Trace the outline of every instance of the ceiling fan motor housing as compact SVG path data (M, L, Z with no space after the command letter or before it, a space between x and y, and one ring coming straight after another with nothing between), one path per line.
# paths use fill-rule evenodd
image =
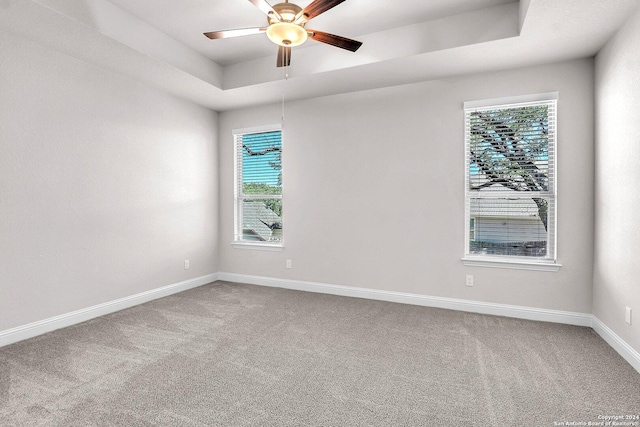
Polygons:
M280 46L289 47L300 45L306 41L308 36L303 24L295 23L296 18L303 9L297 5L292 3L285 2L274 5L273 8L282 19L278 20L273 13L268 14L268 18L269 26L266 31L269 39Z
M298 13L302 11L302 8L297 5L292 3L285 2L283 3L279 3L273 6L273 9L279 14L282 19L281 21L278 21L273 14L269 14L267 18L270 25L278 22L293 22Z

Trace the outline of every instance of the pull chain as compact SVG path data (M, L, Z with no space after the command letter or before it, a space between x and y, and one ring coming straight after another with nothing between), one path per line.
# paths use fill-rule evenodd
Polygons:
M288 79L288 65L286 65L282 68L284 68L284 80L282 92L282 108L281 106L282 111L281 113L282 117L281 118L283 123L285 120L285 90L286 82Z

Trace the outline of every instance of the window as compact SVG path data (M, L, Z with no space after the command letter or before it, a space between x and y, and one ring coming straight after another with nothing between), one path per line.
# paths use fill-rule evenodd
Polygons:
M466 251L464 260L467 265L491 265L515 268L528 268L548 270L557 270L556 257L556 115L557 93L513 99L465 103L465 191Z
M282 217L282 131L278 125L265 128L234 130L235 156L235 206L234 243L249 246L268 249L277 249L282 247L283 226Z

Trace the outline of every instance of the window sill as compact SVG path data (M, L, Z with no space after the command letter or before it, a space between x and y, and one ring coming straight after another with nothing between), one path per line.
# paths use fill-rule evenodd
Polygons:
M461 260L465 266L483 267L487 267L509 269L515 269L557 272L563 265L550 261L544 261L536 262L521 260L516 260L504 258L487 259L486 257L479 258L471 257L466 257Z
M265 251L283 251L283 244L254 243L242 242L232 242L231 244L233 248L240 249L260 250Z

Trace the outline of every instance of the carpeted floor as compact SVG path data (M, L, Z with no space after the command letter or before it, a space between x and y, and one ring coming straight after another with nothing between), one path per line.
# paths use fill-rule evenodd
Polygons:
M0 349L0 426L396 426L554 426L569 422L600 422L599 416L640 415L640 375L589 328L578 327L271 288L217 282Z

